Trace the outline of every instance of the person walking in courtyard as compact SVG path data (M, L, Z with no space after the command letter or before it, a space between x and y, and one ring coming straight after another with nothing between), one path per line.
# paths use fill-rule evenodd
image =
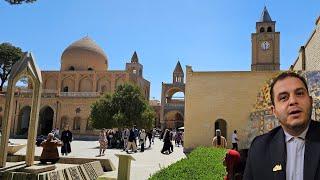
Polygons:
M163 147L161 151L161 153L165 154L165 153L169 154L173 152L173 145L171 141L171 134L169 130L167 128L164 133L163 141L164 141Z
M69 152L70 154L71 152L71 143L73 138L72 135L71 130L70 132L69 127L67 124L64 128L64 129L61 134L61 141L63 142L63 146L61 148L61 154L67 156Z
M124 145L123 150L124 152L126 149L128 144L128 140L130 132L128 128L125 128L122 133L122 137Z
M147 148L150 148L152 143L152 134L153 130L151 128L151 130L147 132L147 136L149 141L149 147Z
M154 141L155 137L157 130L156 132L156 128L153 128L152 133L152 142L154 145Z
M126 152L129 153L129 150L132 149L132 152L137 152L136 138L135 133L135 125L130 131L128 142L128 146L127 147Z
M140 150L142 152L144 152L145 145L146 139L146 134L144 129L142 129L140 134L139 135L139 143L141 147Z
M175 138L176 144L175 145L179 147L180 147L182 138L182 132L180 131L178 131L176 135L176 140Z
M100 143L99 152L99 156L103 156L105 155L105 151L107 148L108 143L106 135L105 129L103 129L100 131L99 138L99 145Z
M243 180L268 180L272 179L291 180L319 180L320 178L320 122L311 120L312 106L313 100L309 93L306 80L301 76L293 72L283 72L273 79L270 88L271 108L275 117L279 120L280 125L267 133L256 137L252 142L249 151Z
M40 158L40 162L41 164L45 164L48 162L52 162L50 163L54 164L59 160L59 156L58 149L57 147L62 145L61 141L60 140L56 140L54 139L54 135L53 133L49 133L46 140L41 143L41 145L43 148Z
M225 138L225 137L222 136L221 133L220 129L217 129L216 132L216 136L213 138L212 143L214 147L222 148L226 148L227 144L227 142Z
M232 149L238 151L238 142L239 140L237 135L237 131L235 129L232 135L232 140L231 138L232 142L232 147L233 145Z

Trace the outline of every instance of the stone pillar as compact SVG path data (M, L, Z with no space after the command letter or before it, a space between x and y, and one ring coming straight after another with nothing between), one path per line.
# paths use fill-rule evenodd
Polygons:
M93 84L92 88L92 92L98 92L97 89L97 74L95 73L93 73L93 77L92 80Z
M118 170L118 174L117 179L122 180L128 180L130 179L130 175L131 161L134 160L136 160L130 155L120 154L116 154L116 155L119 159Z
M40 104L41 94L42 90L41 85L35 82L33 93L32 104L30 118L29 122L28 137L27 147L26 156L26 165L28 166L32 166L34 162L35 147L37 131L36 131L38 128L38 123Z
M13 86L12 84L14 84L13 80L10 80L8 84L8 87L6 97L5 109L4 114L4 118L2 122L2 134L0 148L0 167L5 167L6 165L7 154L8 148L8 144L10 132L10 128L12 117L13 103L14 105L13 99L14 95Z
M79 74L77 73L75 74L74 83L74 92L79 92Z

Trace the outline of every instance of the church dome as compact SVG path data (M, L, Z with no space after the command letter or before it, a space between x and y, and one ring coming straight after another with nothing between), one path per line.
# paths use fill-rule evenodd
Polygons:
M107 70L108 66L108 60L106 55L102 49L90 38L89 37L85 37L81 39L77 41L76 41L66 48L62 54L61 59L61 70L64 71L70 70L81 71L86 70L103 71Z

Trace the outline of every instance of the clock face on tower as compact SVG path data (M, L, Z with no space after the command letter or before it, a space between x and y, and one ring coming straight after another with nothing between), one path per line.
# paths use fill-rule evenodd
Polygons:
M261 44L262 51L263 50L268 50L270 47L270 43L267 41L263 41Z

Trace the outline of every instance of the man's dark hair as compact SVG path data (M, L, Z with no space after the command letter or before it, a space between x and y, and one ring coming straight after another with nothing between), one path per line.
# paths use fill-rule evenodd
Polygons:
M274 95L273 88L277 81L282 80L288 77L294 77L300 79L303 83L308 93L308 88L307 83L305 79L305 78L298 74L294 72L288 71L284 72L283 72L273 79L273 80L270 87L270 96L272 104L273 106L274 104Z
M237 130L234 130L234 133L237 133Z

